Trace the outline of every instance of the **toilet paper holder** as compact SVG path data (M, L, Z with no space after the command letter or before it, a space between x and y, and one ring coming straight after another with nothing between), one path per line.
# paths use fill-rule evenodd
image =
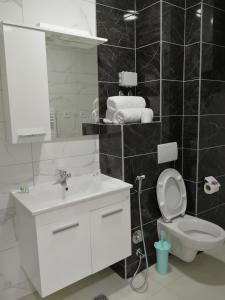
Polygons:
M211 176L207 176L209 177L205 177L204 182L205 180L204 188L204 192L207 194L213 194L219 191L219 190L221 186L221 185L218 180L215 177Z

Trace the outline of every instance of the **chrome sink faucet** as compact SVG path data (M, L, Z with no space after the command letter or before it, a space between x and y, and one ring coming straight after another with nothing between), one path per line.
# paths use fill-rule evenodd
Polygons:
M68 190L67 183L68 178L72 177L71 176L71 173L68 173L68 172L64 170L58 169L57 172L58 170L57 176L58 174L58 178L54 184L60 184L64 187L65 187L66 190Z

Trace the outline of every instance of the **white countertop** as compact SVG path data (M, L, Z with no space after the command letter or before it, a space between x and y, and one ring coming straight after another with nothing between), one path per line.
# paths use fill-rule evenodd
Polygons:
M101 174L94 178L92 174L91 174L78 177L74 177L68 180L68 185L69 189L66 193L60 184L55 185L51 182L34 186L30 188L29 193L23 193L19 191L14 191L11 193L15 199L15 200L20 202L32 215L36 215L40 214L59 208L68 206L85 201L121 191L131 189L132 185L117 179Z

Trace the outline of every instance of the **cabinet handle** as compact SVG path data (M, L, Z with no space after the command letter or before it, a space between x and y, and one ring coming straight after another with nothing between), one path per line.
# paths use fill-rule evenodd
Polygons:
M21 129L17 129L16 131L18 136L21 137L26 137L39 136L46 135L46 133L44 129L42 128L23 128Z
M28 133L26 134L21 134L18 136L23 137L32 137L46 135L46 133L38 133L34 134L30 133L31 134Z
M68 225L52 230L53 235L54 234L56 234L70 229L75 228L79 226L79 223L75 223Z
M117 210L106 213L102 215L102 218L105 218L115 214L119 213L123 211L122 207L121 209L117 209Z

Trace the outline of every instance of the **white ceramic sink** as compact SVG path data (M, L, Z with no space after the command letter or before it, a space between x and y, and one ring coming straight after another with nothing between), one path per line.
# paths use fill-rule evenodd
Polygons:
M98 175L89 174L85 175L68 179L68 191L65 191L65 187L64 187L59 184L53 184L53 182L46 183L44 184L40 184L30 188L29 193L24 193L17 191L12 192L13 197L17 200L34 215L37 215L56 208L64 206L70 205L76 202L84 201L104 195L127 189L133 186L122 181L102 174Z

